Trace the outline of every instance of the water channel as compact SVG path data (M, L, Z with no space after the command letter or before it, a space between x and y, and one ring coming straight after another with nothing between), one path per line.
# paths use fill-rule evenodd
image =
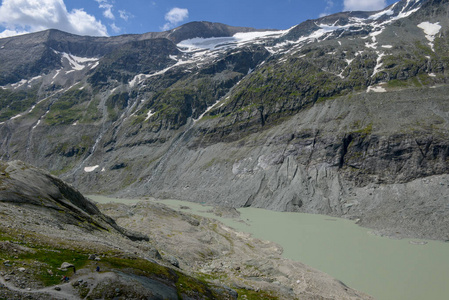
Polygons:
M211 208L200 204L173 200L160 200L160 202L179 210L181 205L191 208L187 212L217 219L239 231L251 233L254 237L275 242L284 248L284 257L301 262L331 275L351 287L369 294L380 300L397 300L448 299L449 291L449 243L434 241L424 241L404 239L399 240L382 237L371 234L369 229L358 226L351 221L327 216L295 213L277 212L254 208L242 208L238 210L244 223L234 219L220 218L207 211ZM88 196L97 202L118 201L124 203L136 203L136 200L114 199L95 196Z

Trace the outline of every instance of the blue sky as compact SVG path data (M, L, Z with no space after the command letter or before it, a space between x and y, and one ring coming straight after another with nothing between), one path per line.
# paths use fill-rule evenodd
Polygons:
M228 25L250 27L261 29L287 29L308 19L315 19L321 16L347 10L379 10L397 1L395 0L230 0L224 1L218 0L95 0L2 0L0 7L0 37L2 37L54 28L81 35L110 36L114 35L160 31L171 29L182 24L193 21L207 21L224 23Z

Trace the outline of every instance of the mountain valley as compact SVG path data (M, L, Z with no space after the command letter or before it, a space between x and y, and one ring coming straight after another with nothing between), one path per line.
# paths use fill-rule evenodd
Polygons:
M0 250L8 255L0 269L3 287L7 286L6 276L13 264L29 264L29 254L55 250L83 263L75 266L87 269L88 276L94 276L95 260L86 260L90 253L101 253L101 267L113 270L108 279L125 285L118 289L130 294L131 282L141 282L135 297L146 295L149 286L163 283L168 298L217 298L221 292L231 299L243 294L250 296L257 290L282 299L299 296L312 299L371 299L326 275L300 264L283 259L277 245L241 235L216 221L173 211L166 207L145 202L133 206L113 204L96 206L81 194L97 194L125 198L176 199L218 206L230 211L234 208L251 207L287 212L315 213L350 219L380 235L396 238L417 238L449 241L449 100L449 2L440 0L402 0L382 10L374 12L343 12L304 22L287 30L264 30L207 22L191 22L169 31L108 37L79 36L52 29L35 33L0 39L0 203L2 207ZM47 282L47 269L57 269L36 259L35 267L46 279L32 280L17 292L0 288L0 297L13 297L15 292L26 293L26 288L33 289L36 299L44 299L55 278ZM183 257L167 238L175 223L184 241L192 250ZM142 282L136 263L157 271L153 281ZM101 293L100 286L79 292L75 297L115 297ZM262 260L270 267L258 273ZM51 290L51 297L66 297ZM306 279L310 286L295 284ZM69 249L72 243L79 244L79 249ZM154 222L164 224L158 232ZM11 257L11 248L21 255ZM177 260L180 270L169 261ZM239 266L229 263L241 259ZM263 260L269 251L273 256Z

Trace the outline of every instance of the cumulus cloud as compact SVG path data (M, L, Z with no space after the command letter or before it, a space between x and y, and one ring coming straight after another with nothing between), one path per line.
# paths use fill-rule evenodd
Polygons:
M386 0L344 0L344 10L347 11L373 11L380 10L386 7L387 5Z
M165 20L168 21L162 28L162 30L168 30L172 28L188 18L189 14L189 13L188 9L174 7L176 8L171 9L165 16Z
M0 9L0 23L5 29L0 35L2 37L38 31L53 28L80 35L104 36L108 35L106 27L93 16L88 14L82 9L74 9L69 12L63 0L41 0L37 1L21 0L3 0Z
M113 7L114 6L107 1L109 0L94 0L99 3L99 8L103 9L103 16L109 19L114 20L115 18L115 16L112 11Z

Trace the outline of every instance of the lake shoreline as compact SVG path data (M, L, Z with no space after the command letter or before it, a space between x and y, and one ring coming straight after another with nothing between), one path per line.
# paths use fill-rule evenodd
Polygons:
M240 213L240 218L223 218L214 214L214 209L209 206L192 202L172 200L161 200L145 198L139 200L161 203L176 210L216 219L238 231L250 233L253 237L274 242L283 248L283 257L304 263L324 272L352 287L372 295L377 299L440 299L449 293L449 289L446 285L443 278L449 278L449 264L446 259L449 254L449 245L443 241L427 240L412 238L387 237L357 224L352 220L325 215L282 212L278 212L254 208L241 208L236 210ZM129 203L125 198L114 199L120 202Z

